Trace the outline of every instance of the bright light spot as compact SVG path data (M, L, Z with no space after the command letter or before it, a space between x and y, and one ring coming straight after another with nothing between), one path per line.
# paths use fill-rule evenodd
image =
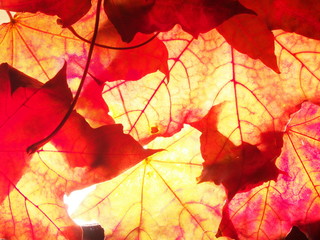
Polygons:
M114 117L113 113L110 111L108 113L109 116Z
M96 185L94 185L87 188L80 190L75 191L70 194L69 196L65 195L64 196L64 203L68 206L68 210L67 211L70 217L76 210L77 210L81 203L86 197L87 195L96 189ZM72 219L79 225L84 225L97 223L97 221L93 220L89 221L85 221L80 219Z
M185 155L189 153L189 149L185 148L182 148L182 152L181 150L182 154L186 154Z
M146 145L143 146L144 149L148 149L148 146Z
M81 83L81 78L77 77L73 77L75 78L71 78L68 82L68 85L71 90L71 91L75 93L77 90L79 86L80 81Z

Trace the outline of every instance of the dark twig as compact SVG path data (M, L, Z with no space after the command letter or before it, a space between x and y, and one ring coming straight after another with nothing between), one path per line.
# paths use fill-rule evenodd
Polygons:
M30 154L35 152L41 147L45 144L50 141L52 137L56 135L58 132L64 125L72 113L77 102L84 84L89 69L90 63L92 56L95 43L97 37L99 24L100 16L100 12L101 8L102 0L98 0L97 5L97 10L95 22L94 31L88 54L88 55L82 78L76 93L70 106L67 113L66 113L64 117L59 124L53 131L53 132L43 139L33 144L27 148L27 152Z

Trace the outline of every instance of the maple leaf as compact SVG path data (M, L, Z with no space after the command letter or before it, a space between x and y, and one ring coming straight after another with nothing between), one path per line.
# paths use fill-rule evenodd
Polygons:
M223 184L227 191L229 199L233 197L238 191L246 191L252 189L254 185L259 185L264 182L270 180L276 180L280 171L275 167L275 159L281 154L283 132L269 132L261 133L261 141L258 146L243 142L241 146L236 146L218 131L217 126L218 122L224 121L219 117L227 103L223 103L213 107L209 112L201 121L190 124L203 133L200 138L202 155L205 161L203 170L199 180L200 182L207 181L212 181L218 184Z
M309 103L303 103L301 110L293 115L284 135L284 146L280 157L277 162L277 166L288 174L279 175L277 182L268 182L261 186L253 189L250 192L238 194L228 203L225 209L224 219L220 228L221 232L238 239L280 239L286 236L291 227L294 225L302 226L302 229L308 229L307 225L319 221L318 213L320 205L319 184L319 174L320 166L318 161L319 151L319 106ZM310 234L310 239L317 239L315 230L312 234L311 226L308 231Z
M319 16L320 18L320 5L319 1L315 0L293 0L295 1L287 0L274 0L276 1L264 0L259 1L251 0L239 0L243 5L256 12L261 19L268 25L269 29L282 29L288 32L294 32L311 38L320 39L319 31L320 29Z
M83 19L74 25L72 30L62 28L56 24L56 17L47 16L43 14L18 14L14 16L14 21L2 24L0 30L0 47L3 53L0 57L0 62L7 62L21 71L39 80L44 82L51 78L63 65L66 60L68 64L68 68L67 77L73 86L79 82L83 74L84 62L87 56L87 51L90 41L86 42L78 38L81 36L91 39L92 31L88 26L93 25L95 11L91 10ZM119 39L118 33L108 24L106 19L102 18L103 23L108 27L108 37L106 41L104 32L99 33L98 37L102 46L95 48L91 64L90 74L94 76L103 77L98 81L113 81L117 79L135 80L149 73L159 70L167 74L167 51L163 43L157 39L153 39L151 43L142 44L150 40L151 36L141 35L131 44L123 44ZM87 106L82 104L77 106L78 111L92 119L97 118L97 114L93 116L93 111L88 111ZM86 92L85 88L90 85L91 91L100 91L97 84L95 90L91 89L96 85L87 83L85 83L83 94L86 102L90 102L89 96ZM91 95L92 100L95 104L99 95ZM116 49L105 48L104 44L109 44ZM94 81L91 77L87 77L87 82ZM133 48L137 44L141 44L140 48ZM121 47L127 47L127 50L121 50ZM105 120L104 123L112 122L109 120ZM103 105L102 102L97 108ZM136 61L136 65L131 63Z
M58 0L60 1L52 0L37 0L33 1L13 0L0 0L0 9L18 12L30 12L35 13L39 11L51 15L56 15L61 18L62 24L64 27L72 25L76 22L88 12L91 7L91 0L80 0L82 1L74 0Z
M169 59L170 81L163 74L155 73L147 76L136 82L128 82L120 81L113 84L109 83L105 89L104 97L116 122L123 123L125 131L129 132L143 144L158 136L170 136L181 129L183 123L189 123L197 121L204 117L213 105L226 101L230 101L234 103L229 117L236 116L239 110L243 115L240 120L249 130L242 131L245 136L242 140L255 145L260 140L252 137L253 132L268 131L268 128L275 126L274 131L282 131L288 120L290 113L296 111L296 106L306 99L317 99L317 88L319 76L317 76L317 57L311 53L317 52L317 42L300 36L283 33L277 33L275 41L275 49L281 71L281 75L274 73L258 61L237 52L215 31L204 34L197 40L184 33L178 28L160 36L169 50ZM224 136L229 136L239 122L234 118L233 123L228 122L225 128ZM145 95L139 94L142 88ZM157 130L152 134L153 127ZM268 91L274 88L278 91ZM247 108L253 111L245 112ZM298 43L301 48L296 47ZM161 110L161 114L157 111Z
M8 182L4 189L12 189L9 195L4 199L0 205L0 218L1 222L0 229L0 238L5 239L43 239L43 237L50 240L59 239L64 239L77 240L81 239L82 231L80 227L76 225L68 215L66 207L63 201L63 195L66 191L67 186L75 184L75 182L81 182L82 172L70 168L67 163L60 158L52 156L45 159L39 154L35 154L25 167L23 174L18 183ZM16 158L11 158L10 161L13 162L19 160ZM4 155L1 152L1 157ZM3 171L3 166L0 167Z
M114 27L109 21L104 21L98 31L97 42L97 46L93 54L89 70L91 74L102 82L107 82L119 80L138 80L150 73L156 72L158 70L165 74L168 74L168 64L167 66L168 53L165 45L152 34L137 34L131 43L124 43ZM82 55L75 60L76 61L84 66L84 59ZM104 49L99 45L110 46L116 46L115 49Z
M27 147L33 143L49 134L50 129L53 130L65 113L72 98L71 93L67 90L65 81L65 68L60 72L51 80L47 84L43 85L39 82L10 67L6 64L1 64L1 71L1 120L1 172L5 177L1 179L1 201L8 193L7 185L10 189L10 184L14 184L18 182L28 164L30 157L26 152ZM47 102L47 106L43 106L42 102ZM34 124L35 120L38 124ZM16 159L13 161L10 159Z
M82 116L74 112L70 117L62 129L56 135L52 140L53 145L60 151L61 151L69 164L70 167L86 167L86 171L92 173L94 175L94 179L90 183L94 183L108 180L118 175L128 168L136 164L145 158L160 150L143 149L141 145L137 142L129 135L123 133L122 125L116 124L105 125L98 128L92 128L85 120ZM82 183L86 182L89 178L89 174L86 175L87 180Z
M217 173L223 176L230 174L228 182L234 187L227 186L231 192L229 200L239 191L247 191L252 187L270 179L276 180L279 173L283 175L286 170L276 166L276 160L282 151L282 138L291 115L298 110L301 103L307 99L314 102L319 102L319 79L317 54L319 50L318 41L308 39L298 35L281 32L274 32L275 54L279 63L280 75L274 72L262 63L236 51L214 30L202 35L200 39L195 40L177 28L161 36L169 51L169 59L170 81L156 73L145 77L138 82L116 82L116 92L112 84L106 89L104 96L116 121L125 123L125 129L132 134L141 142L149 142L157 136L171 136L181 129L183 124L201 120L213 105L225 102L219 111L219 116L216 122L216 132L208 132L213 135L210 140L219 139L217 143L213 142L207 149L218 152L222 151L232 164L239 168L225 168L222 173L217 169ZM207 179L220 178L214 174L206 175ZM204 167L208 166L212 163L205 157ZM139 95L138 89L144 89L145 96ZM265 174L262 169L267 166L270 171ZM212 131L215 125L208 125L208 131ZM232 182L232 177L236 177L237 181ZM121 101L123 110L118 106Z
M71 92L68 89L65 79L66 73L64 68L51 80L44 85L14 69L6 64L0 64L0 71L1 90L0 94L1 102L0 107L1 111L0 152L1 159L0 166L1 171L0 182L0 219L1 223L0 232L0 237L10 239L20 237L20 239L27 238L40 239L37 234L44 233L44 229L48 228L49 233L54 229L57 236L62 235L67 236L71 239L78 239L81 234L81 229L73 224L71 219L66 215L66 211L63 207L62 199L57 197L61 185L56 186L58 190L49 188L45 184L50 185L50 179L56 183L55 179L56 173L49 170L41 161L37 165L33 165L31 155L27 154L26 149L29 145L44 137L53 129L63 116L72 98ZM43 196L48 197L43 202ZM42 104L46 101L46 105ZM52 203L52 207L48 208ZM43 189L41 184L44 184Z
M16 14L11 22L2 24L0 30L0 46L4 53L0 57L1 62L6 62L33 77L42 81L48 80L61 68L66 60L70 70L82 63L86 59L92 33L92 29L87 26L93 26L94 22L95 11L91 10L82 20L77 22L71 29L65 29L55 23L57 18L38 13L39 14ZM140 34L132 44L126 44L121 41L119 35L105 17L101 19L103 28L99 32L97 45L94 50L94 53L90 70L94 76L96 70L99 76L103 74L109 77L102 79L105 81L111 81L123 79L128 80L136 80L149 73L159 70L167 74L167 51L163 43L156 38L154 39L150 35L146 35ZM83 75L76 71L72 71L67 73L70 78L80 77ZM123 63L123 68L114 69L114 67ZM129 71L139 73L134 76L130 75ZM97 66L97 61L101 61L102 66ZM137 61L136 65L131 63ZM127 47L128 49L120 50ZM148 42L152 38L153 40Z
M72 95L66 81L66 66L53 79L44 84L21 73L6 64L1 64L0 69L0 77L2 88L0 93L1 103L1 136L0 147L1 159L0 198L2 206L0 220L5 223L1 229L0 237L10 238L17 235L21 239L28 238L41 239L46 228L50 229L50 237L64 235L69 239L79 239L81 231L68 216L63 201L63 194L113 177L157 151L158 150L144 150L131 136L123 134L121 125L109 125L100 127L96 129L91 128L81 115L73 112L64 127L53 137L52 142L62 154L64 161L58 160L67 166L60 168L56 160L46 163L40 156L36 161L25 150L33 143L45 137L55 129L69 108L72 99ZM11 209L16 208L17 204L24 205L23 211L16 212ZM69 168L71 170L77 169L66 177L64 168ZM50 155L50 159L55 157ZM55 150L47 150L51 152Z
M224 23L217 27L218 32L225 38L230 45L240 52L246 54L254 59L259 59L265 64L276 72L280 73L277 65L276 58L274 51L274 37L272 33L268 28L266 24L255 15L244 14L240 14L235 16L224 22Z
M99 222L105 230L106 238L111 239L212 239L216 233L212 226L218 224L221 218L220 214L225 194L222 188L209 183L197 184L196 177L201 171L202 158L200 154L199 137L199 132L186 125L179 133L169 138L157 138L147 146L154 148L163 148L167 151L156 153L122 175L108 182L98 184L72 215L74 219L87 221L94 220ZM121 201L125 196L126 202Z
M175 24L180 24L185 31L196 37L201 33L206 32L214 28L230 17L240 13L253 13L252 11L242 6L238 1L230 0L187 0L189 1L173 0L169 1L165 0L139 1L124 1L104 0L104 8L111 22L114 24L121 35L123 40L127 42L131 41L137 32L150 33L157 31L169 31Z

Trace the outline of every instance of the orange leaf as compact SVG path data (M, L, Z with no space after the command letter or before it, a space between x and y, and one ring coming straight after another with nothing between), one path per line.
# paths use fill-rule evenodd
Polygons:
M186 126L181 132L169 138L159 138L150 143L149 147L167 149L164 151L157 153L115 179L97 185L95 191L94 189L71 216L78 221L98 221L104 229L107 239L208 239L214 239L215 231L212 227L220 221L221 204L225 198L224 190L209 183L196 184L196 176L200 174L202 161L199 150L199 134L196 130Z
M271 31L268 29L266 24L255 15L241 14L233 17L226 21L221 25L217 27L218 32L223 36L230 45L240 52L246 54L254 59L260 59L264 64L272 69L277 73L280 73L278 68L277 63L276 57L274 53L274 37Z

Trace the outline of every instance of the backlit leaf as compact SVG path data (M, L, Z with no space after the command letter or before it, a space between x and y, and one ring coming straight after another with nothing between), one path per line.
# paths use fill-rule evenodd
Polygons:
M36 80L29 77L14 69L6 64L2 64L0 72L1 89L0 96L1 121L0 142L0 219L1 223L0 230L0 237L7 239L41 239L46 231L50 232L48 239L54 239L53 236L67 236L71 239L78 239L81 234L81 229L73 224L72 220L66 215L66 210L62 201L66 180L59 184L56 178L58 173L52 170L39 159L35 160L26 151L27 147L40 139L44 138L56 127L68 108L72 97L71 93L66 83L66 71L65 67L51 80L44 85Z
M200 140L202 156L205 160L203 172L199 178L200 182L208 181L212 181L217 184L223 184L227 191L229 199L231 198L239 191L246 191L251 189L255 186L269 180L276 180L280 171L276 168L275 163L276 158L280 155L283 143L282 140L283 134L280 132L269 132L261 133L261 138L257 146L244 142L239 146L234 145L229 139L218 132L217 124L223 120L220 115L223 115L223 110L228 103L225 103L212 107L208 114L199 122L192 123L193 126L202 132Z
M216 229L212 228L220 221L221 204L225 198L224 190L209 183L197 184L196 178L200 173L202 160L200 155L198 142L199 132L189 126L174 136L166 139L159 138L150 143L151 148L165 148L166 150L148 158L138 165L119 177L107 182L98 185L72 216L77 220L81 219L86 221L95 220L104 226L107 239L214 239ZM125 198L125 203L121 200Z
M135 1L125 0L126 1L116 0L104 0L104 8L111 22L114 24L121 35L123 40L127 42L131 41L137 32L150 33L157 31L168 31L177 24L180 24L185 31L196 37L201 33L206 32L216 27L224 21L237 14L244 13L253 13L253 12L245 8L236 0L179 0L151 0L143 1L139 0Z
M1 124L1 136L0 140L1 156L1 172L0 203L5 198L12 188L12 185L17 183L23 174L31 157L26 150L30 145L49 134L57 125L67 110L72 98L65 81L66 68L60 71L55 77L44 85L33 79L12 68L6 64L2 64L0 68L0 79L2 88L0 93L1 103L0 101L1 116L0 120ZM46 102L46 106L43 106L43 102ZM37 124L33 124L36 120Z
M27 0L0 0L0 9L3 9L11 11L20 12L30 12L35 13L39 11L51 15L57 15L62 21L63 26L69 26L73 24L77 21L87 13L91 7L91 1L89 0L46 0L35 0L31 1Z
M81 238L81 229L74 224L67 214L66 208L63 202L63 195L77 189L85 187L112 178L157 151L153 150L146 150L129 135L123 134L121 125L106 125L95 129L91 128L82 116L73 111L67 122L59 132L53 136L52 142L58 150L54 149L40 150L34 158L26 152L29 146L49 135L61 121L70 106L72 95L66 81L66 66L53 79L44 84L21 73L6 64L1 64L0 69L0 80L3 87L0 92L1 108L0 173L0 201L1 206L0 215L0 237L19 239L42 239L44 235L49 234L48 240L62 237L75 240ZM43 158L46 153L50 153L47 157Z
M320 2L317 0L273 0L275 1L267 0L256 1L254 0L239 0L243 5L256 12L261 19L267 24L270 29L282 29L289 32L294 32L311 38L320 39L319 29L320 31L320 23L319 19L320 15Z
M89 43L81 40L69 30L61 28L56 22L57 18L38 13L39 14L16 14L13 22L5 23L0 26L0 46L2 53L0 57L0 62L7 62L21 71L35 78L44 82L51 78L61 68L66 60L68 64L68 69L67 76L69 81L77 87L82 76L84 64L86 60ZM141 35L137 36L137 39L131 44L124 44L120 39L118 34L110 24L105 23L108 28L107 32L102 31L99 37L100 43L110 45L114 47L128 47L138 44L142 44L141 47L132 49L122 50L107 49L102 47L96 47L94 53L90 70L90 74L94 76L100 77L99 81L130 80L136 80L149 73L159 70L167 74L167 50L162 42L156 39L144 45L143 44L153 36ZM91 10L83 19L73 26L76 33L85 38L91 39L95 11ZM85 110L78 107L84 115ZM107 22L105 16L102 21ZM87 81L92 81L89 76ZM91 83L90 88L94 87ZM98 96L92 96L94 99ZM108 34L107 38L104 34Z
M279 71L276 60L276 57L274 53L274 37L271 31L267 27L267 25L256 16L247 14L240 14L235 16L224 22L224 23L217 27L218 32L226 39L228 43L234 47L237 50L248 55L254 59L259 59L265 64L279 74Z
M290 114L296 111L299 104L306 99L311 99L315 101L319 98L317 93L319 81L318 64L318 57L319 47L317 42L300 36L287 33L277 33L275 41L275 51L278 58L281 74L277 74L261 63L235 51L215 30L203 35L197 40L176 29L161 36L169 51L169 59L170 80L161 74L152 74L143 78L138 82L117 82L106 85L104 97L116 122L123 123L125 131L129 132L137 139L144 143L157 136L169 136L180 130L183 124L197 121L204 117L212 106L228 100L233 103L225 113L229 118L223 117L225 121L218 124L219 131L237 145L244 141L251 144L257 144L260 140L259 133L269 131L282 131L287 123ZM151 132L155 126L158 130L155 134ZM140 94L142 88L144 95ZM242 130L239 129L240 122Z
M269 182L246 193L237 194L223 211L228 212L230 219L225 219L220 227L221 232L230 234L230 229L234 229L233 236L237 235L239 239L280 239L286 236L292 225L302 226L314 223L319 220L318 214L320 206L319 183L319 172L320 168L319 157L319 107L310 103L304 103L301 110L293 115L290 123L287 127L284 137L284 146L281 156L276 163L278 167L287 173L279 175L277 182ZM312 237L312 230L309 229L310 239L317 239Z

